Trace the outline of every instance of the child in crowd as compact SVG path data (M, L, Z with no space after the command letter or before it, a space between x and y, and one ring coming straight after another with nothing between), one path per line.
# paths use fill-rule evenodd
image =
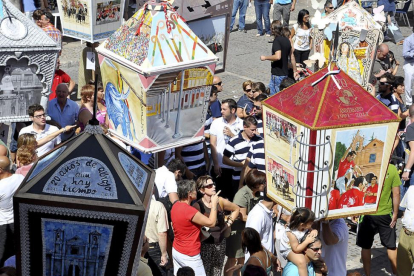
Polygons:
M315 238L318 234L317 230L311 230L312 225L315 219L315 214L309 208L300 207L295 210L292 215L290 221L289 226L283 236L281 242L280 247L280 251L283 257L291 262L297 266L299 271L299 276L307 276L307 266L305 256L301 253L307 248L308 244L309 244L314 242Z

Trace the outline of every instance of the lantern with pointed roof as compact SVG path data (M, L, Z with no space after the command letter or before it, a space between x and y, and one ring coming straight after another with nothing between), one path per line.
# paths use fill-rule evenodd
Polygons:
M345 73L335 69L325 68L264 101L263 110L267 184L268 195L287 209L291 210L296 207L307 207L313 210L318 218L333 218L372 213L376 211L392 148L399 122L398 117ZM379 182L371 188L378 192L376 196L364 197L365 188L370 187L374 174Z
M320 53L324 58L324 60L328 60L330 54L333 34L338 23L339 25L340 38L339 36L338 58L337 66L339 67L354 79L359 84L369 91L373 90L369 83L375 81L371 79L371 75L374 63L377 47L382 42L384 37L381 24L376 21L373 16L364 9L355 1L349 1L349 2L335 10L324 18L321 18L321 13L317 10L311 23L316 27L312 29L311 35L314 41L313 45L315 53Z
M81 275L136 275L138 267L148 208L155 176L154 172L130 154L116 142L103 134L99 126L88 125L83 134L71 139L38 160L33 166L25 178L21 187L14 197L15 225L18 249L17 264L19 275L27 276L48 275L73 275L67 271L81 271Z
M58 7L62 26L63 35L91 42L93 43L101 41L107 38L117 30L121 26L124 12L125 0L57 0Z
M35 104L41 104L45 109L47 108L48 96L50 93L58 54L61 49L59 45L32 21L23 14L8 0L2 0L0 3L0 107L0 122L30 121L28 113L28 106Z
M102 55L100 59L101 73L105 91L105 97L111 132L120 139L145 152L154 152L169 148L201 141L204 131L204 124L207 112L210 92L217 58L191 30L174 10L168 2L160 2L150 1L96 49Z

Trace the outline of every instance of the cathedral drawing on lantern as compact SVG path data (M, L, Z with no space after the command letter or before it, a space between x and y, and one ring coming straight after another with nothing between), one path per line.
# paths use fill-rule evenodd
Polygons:
M53 276L57 275L64 276L96 276L101 275L101 271L105 258L105 252L100 252L101 234L95 230L95 231L90 232L86 240L77 235L70 237L66 237L68 236L64 229L56 229L54 232L54 248L50 251L46 253L46 276Z

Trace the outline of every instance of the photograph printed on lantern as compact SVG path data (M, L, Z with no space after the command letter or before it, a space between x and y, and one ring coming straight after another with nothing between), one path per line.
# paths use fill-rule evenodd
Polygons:
M382 183L380 183L381 177L386 173L381 171L383 168L382 164L384 148L387 136L387 126L380 126L368 128L358 128L336 132L336 138L334 142L335 148L331 187L329 195L329 210L333 210L354 207L364 206L376 204L377 200L377 196L381 190Z

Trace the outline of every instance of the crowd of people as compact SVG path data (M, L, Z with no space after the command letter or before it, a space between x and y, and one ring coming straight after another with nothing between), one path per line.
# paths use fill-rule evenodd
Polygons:
M219 100L219 94L224 88L224 82L218 75L214 76L205 126L204 141L158 153L157 164L142 152L124 145L133 154L155 169L155 184L148 215L138 275L206 275L210 276L251 275L270 275L281 270L283 276L348 275L346 270L349 230L344 218L327 221L315 221L315 215L309 208L296 208L291 213L268 197L266 191L266 179L262 101L295 83L299 77L312 48L310 16L307 10L299 10L297 24L289 28L290 13L295 10L296 0L274 0L274 21L270 23L269 15L270 5L268 0L255 0L258 36L268 35L272 46L272 56L261 56L262 61L271 61L271 75L269 85L247 80L240 85L244 93L237 102L232 98ZM357 237L366 276L371 276L371 249L375 235L379 233L382 245L386 247L393 275L411 275L414 248L412 241L414 234L414 223L413 203L407 200L414 192L414 178L411 169L414 164L414 151L407 154L406 147L414 148L414 125L405 123L414 121L414 106L412 102L412 90L414 74L414 34L404 39L402 59L392 54L385 42L378 46L372 75L378 99L402 119L392 153L398 161L408 157L401 176L394 165L389 165L380 198L377 213L360 217ZM13 243L14 228L13 213L13 195L37 159L84 129L92 118L95 87L91 78L83 78L80 88L80 104L68 98L76 84L66 73L59 69L58 63L46 114L43 106L36 104L28 108L31 124L15 123L11 145L0 144L0 267L0 275L13 275L15 249ZM37 9L33 14L34 21L57 42L61 42L61 32L51 24L51 13ZM249 0L234 0L231 28L235 25L235 15L240 11L239 31L246 31L244 17ZM108 127L103 87L98 83L97 119L104 128ZM377 178L372 177L371 185L365 190L356 184L356 189L365 192L360 201L367 203L378 195L374 182ZM406 208L398 245L395 227L399 208ZM290 141L294 134L285 126L273 126L281 136L288 136ZM324 5L324 17L335 9L329 0ZM405 76L397 76L399 63L403 59ZM353 153L349 152L345 159L352 166ZM331 193L330 206L340 204Z

